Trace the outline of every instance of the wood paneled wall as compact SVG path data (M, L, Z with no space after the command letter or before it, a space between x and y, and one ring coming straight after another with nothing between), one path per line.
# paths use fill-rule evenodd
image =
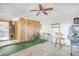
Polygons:
M13 24L13 21L9 21L9 36L11 39L15 39L15 24Z
M32 20L25 18L22 17L18 19L15 24L16 24L15 27L15 31L16 39L20 40L21 41L26 41L31 40L32 35L35 33L40 33L40 22L38 21Z

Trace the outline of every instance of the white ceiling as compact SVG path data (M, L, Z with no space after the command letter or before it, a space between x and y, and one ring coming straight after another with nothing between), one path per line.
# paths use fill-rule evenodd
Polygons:
M33 4L35 3L31 4L33 3L0 3L0 17L14 18L20 16L25 16L29 18L30 18L34 19L32 18L37 19L45 19L53 17L59 17L60 16L69 14L79 11L79 4L77 3L52 3L48 4L48 3L42 5L46 8L48 7L52 7L55 9L51 11L47 11L48 15L44 15L42 12L39 16L36 16L36 13L38 12L31 12L28 10L38 9L38 4Z

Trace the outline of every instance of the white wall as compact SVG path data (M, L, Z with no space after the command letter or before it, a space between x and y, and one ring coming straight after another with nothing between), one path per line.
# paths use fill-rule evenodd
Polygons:
M51 24L60 23L60 28L61 26L60 30L61 28L60 32L61 30L61 34L62 32L67 40L68 31L69 27L73 24L73 20L75 17L79 17L79 12L74 12L76 13L67 14L69 15L64 15L57 17L52 17L48 18L50 20L46 21L47 17L46 19L43 20L42 18L41 24L42 22L41 34L43 32L47 32L45 33L50 32L51 32L50 28L51 30Z

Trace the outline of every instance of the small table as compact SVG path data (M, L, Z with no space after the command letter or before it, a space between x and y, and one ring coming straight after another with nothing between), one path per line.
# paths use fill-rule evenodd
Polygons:
M55 44L54 47L58 46L57 45L57 40L59 44L59 47L62 47L61 42L61 41L63 38L64 40L63 35L62 33L55 33L54 36L55 40Z

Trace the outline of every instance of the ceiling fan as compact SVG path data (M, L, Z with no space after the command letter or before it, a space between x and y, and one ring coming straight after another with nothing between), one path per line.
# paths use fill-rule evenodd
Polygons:
M41 12L42 12L46 15L47 15L49 14L45 11L53 10L53 8L44 8L42 5L42 4L37 5L39 6L39 10L30 10L31 12L35 11L39 11L38 12L36 15L37 17L40 13Z

